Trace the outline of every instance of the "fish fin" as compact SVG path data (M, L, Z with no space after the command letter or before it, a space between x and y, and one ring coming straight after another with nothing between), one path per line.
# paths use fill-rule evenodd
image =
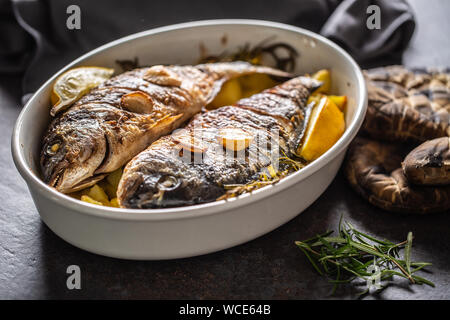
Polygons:
M180 114L173 116L167 115L158 120L154 123L150 125L148 129L151 129L155 127L165 127L170 125L179 119L184 115L184 113L180 113Z
M218 78L216 79L223 78L230 79L245 75L258 73L265 74L277 77L286 78L292 78L293 76L291 73L269 67L251 64L247 62L241 61L236 61L232 62L223 62L208 64L204 64L198 65L195 67L207 73L214 74Z
M294 77L291 73L269 67L257 65L253 65L247 62L241 61L237 61L233 62L228 62L208 64L198 65L197 68L203 71L214 75L216 79L213 87L209 95L206 100L206 104L211 103L220 91L224 83L229 80L243 76L253 74L264 74L279 78L288 79Z
M71 193L79 191L87 188L94 185L95 184L103 179L108 175L106 174L98 174L100 175L95 175L88 178L80 182L72 187L68 189L64 190L64 193Z

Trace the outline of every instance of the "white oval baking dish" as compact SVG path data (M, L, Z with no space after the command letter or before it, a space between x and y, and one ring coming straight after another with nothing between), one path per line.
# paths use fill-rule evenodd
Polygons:
M269 232L298 215L322 194L334 178L341 164L348 146L360 127L364 118L367 102L367 93L361 69L346 52L330 41L312 32L299 28L273 22L250 20L212 20L180 24L142 32L112 42L88 53L63 68L45 83L33 96L24 107L17 120L12 137L12 152L15 164L27 184L40 216L47 226L63 239L78 247L94 253L117 258L150 260L180 258L209 253L237 245ZM138 58L141 65L165 64L194 64L200 56L200 46L205 47L212 54L217 54L226 49L231 51L246 43L255 44L269 38L288 43L300 52L295 73L299 74L310 73L322 68L329 68L332 72L333 92L348 96L345 133L335 145L319 158L300 171L275 184L231 200L178 208L145 210L120 209L97 206L82 202L60 193L42 182L39 172L39 150L43 133L50 120L49 111L51 86L56 77L68 69L79 65L91 65L117 68L116 60ZM221 40L224 35L227 39L225 46Z

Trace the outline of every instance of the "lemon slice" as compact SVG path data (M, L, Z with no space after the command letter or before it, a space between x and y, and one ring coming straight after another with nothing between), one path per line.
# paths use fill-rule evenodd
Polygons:
M249 147L249 146L253 140L253 136L241 129L232 127L228 127L219 130L219 136L218 134L219 142L227 149L233 151L240 151Z
M91 89L102 83L111 77L114 72L114 69L99 67L78 67L69 70L57 78L53 86L51 97L51 101L53 105L50 112L53 117L60 111L64 110L85 94Z
M304 143L298 148L297 153L306 160L311 161L316 159L334 145L334 144L342 135L345 130L345 124L344 115L332 100L327 97L323 97L314 107L312 111L310 120L305 135Z
M198 138L194 136L189 132L182 132L175 134L172 136L175 141L178 142L181 147L188 152L199 153L203 153L207 151L208 147L206 143L200 138Z

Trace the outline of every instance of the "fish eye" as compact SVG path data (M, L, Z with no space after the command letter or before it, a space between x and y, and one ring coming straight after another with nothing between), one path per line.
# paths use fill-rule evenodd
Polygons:
M46 153L51 156L55 155L58 151L60 148L60 142L56 141L47 145Z
M157 185L158 189L165 191L172 191L176 189L181 185L181 181L177 178L175 176L169 175L163 175L158 181Z

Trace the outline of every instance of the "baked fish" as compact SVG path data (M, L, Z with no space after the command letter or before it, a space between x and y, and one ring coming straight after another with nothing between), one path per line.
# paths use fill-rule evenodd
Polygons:
M120 206L127 208L157 208L189 205L214 201L226 192L224 186L231 184L244 184L258 178L263 169L275 164L281 151L288 155L294 153L304 133L312 105L307 104L308 97L321 84L316 80L305 77L298 77L245 99L241 99L234 106L226 106L196 115L185 127L159 139L135 157L126 166L117 191ZM241 148L235 142L241 142Z
M194 66L165 66L159 65L147 68L136 69L119 75L108 80L77 101L65 112L57 116L51 123L43 138L40 162L44 180L49 185L64 193L70 193L91 186L103 178L108 173L116 170L160 137L179 127L197 113L217 95L223 83L228 80L239 76L260 73L281 77L291 77L288 73L267 67L251 65L245 62L231 62L205 64Z

